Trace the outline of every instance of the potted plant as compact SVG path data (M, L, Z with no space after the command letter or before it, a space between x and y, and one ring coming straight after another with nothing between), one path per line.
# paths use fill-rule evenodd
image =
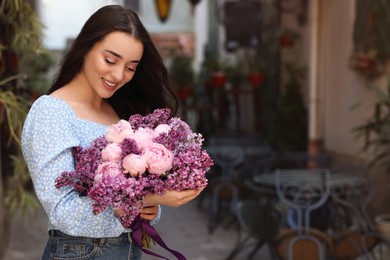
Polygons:
M227 80L227 77L224 68L218 58L215 56L210 55L206 58L205 62L205 66L210 76L209 81L209 87L217 88L218 89L223 88Z
M270 127L269 131L268 141L272 149L279 154L282 155L288 152L307 150L307 126L308 114L301 88L301 81L304 76L305 70L292 64L286 64L286 69L288 73L289 77L282 92L277 101L276 109L270 118L269 127Z
M0 56L0 109L1 121L0 125L1 129L0 142L1 155L0 198L0 237L5 240L0 246L0 259L2 256L9 240L10 215L18 210L24 211L34 209L39 205L35 197L28 189L31 183L28 171L21 152L20 141L20 136L25 117L30 105L30 99L29 94L31 85L28 84L37 76L40 76L37 70L34 72L30 69L38 69L36 64L43 61L42 56L43 51L41 41L43 25L39 20L29 1L17 0L3 0L0 6ZM45 62L45 65L39 68L39 71L50 64Z
M1 138L7 137L6 143L3 142L7 147L11 153L9 158L13 166L13 172L8 180L5 180L5 183L9 189L7 193L4 201L9 210L9 214L12 215L19 207L23 210L36 208L38 204L34 197L30 193L26 191L29 181L29 174L21 152L20 139L22 129L24 121L30 106L30 101L20 95L16 95L12 92L8 90L6 91L0 89L0 102L1 106L0 115L0 123L4 136ZM18 78L18 75L0 81L0 88L10 81Z
M387 13L390 7L390 2L386 1L356 1L356 15L353 26L353 47L351 51L349 64L350 68L369 82L386 74L386 70L385 69L390 56L390 43L386 36L390 34L390 19Z
M255 87L260 87L262 84L264 80L264 74L260 71L251 71L248 75L248 79L252 86Z
M289 29L284 29L280 34L278 39L279 45L282 48L289 48L293 47L295 42L299 37L297 32L293 30Z
M192 92L194 83L194 71L192 63L192 58L186 55L182 54L176 54L178 53L172 55L172 58L168 69L169 75L174 85L176 86L177 90L178 97L183 101L187 100L190 96Z
M377 225L378 230L387 241L390 241L390 214L380 214L375 217L375 221Z
M29 192L27 188L29 184L30 177L21 151L20 142L20 137L23 124L29 108L29 101L22 96L17 95L10 91L1 89L5 84L18 79L19 75L0 80L0 113L1 149L2 162L0 172L0 213L0 235L4 240L0 248L0 259L8 244L9 238L10 217L19 209L23 211L37 209L39 204L34 195Z
M234 95L238 95L240 91L241 86L244 81L245 78L241 66L240 68L240 64L236 64L232 65L228 65L225 69L224 72L225 72L227 79L225 80L231 84L231 90L233 94Z
M245 59L247 68L247 78L251 85L256 88L261 86L263 83L265 79L264 70L264 65L261 58L260 58L258 53L257 52L253 54L253 53L246 52L244 55L245 55Z
M369 167L378 166L382 167L388 173L390 169L390 145L389 147L390 139L390 78L385 90L373 85L372 89L376 94L377 98L373 105L373 113L371 117L367 119L364 123L352 129L357 138L362 138L364 142L363 144L362 151L368 151L372 153L372 156L369 161Z

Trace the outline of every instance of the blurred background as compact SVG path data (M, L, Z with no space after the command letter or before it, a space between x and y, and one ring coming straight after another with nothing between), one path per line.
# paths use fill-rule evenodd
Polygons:
M179 242L191 259L286 259L293 256L297 259L354 259L360 257L375 257L386 260L390 228L390 184L389 180L390 158L390 97L388 76L390 72L390 2L363 0L141 0L0 0L0 117L1 157L0 166L0 259L38 259L40 250L35 257L27 258L16 235L30 228L42 232L34 241L45 243L46 219L34 195L28 173L20 151L20 132L28 109L35 100L46 92L61 59L88 17L100 7L110 4L124 5L136 11L151 35L166 64L181 105L180 114L195 131L202 133L205 147L216 163L208 174L209 186L198 199L182 209L166 209L167 216L163 217L160 231L174 249ZM181 220L185 228L172 232ZM29 228L22 226L26 219L30 220ZM180 243L187 239L187 247Z

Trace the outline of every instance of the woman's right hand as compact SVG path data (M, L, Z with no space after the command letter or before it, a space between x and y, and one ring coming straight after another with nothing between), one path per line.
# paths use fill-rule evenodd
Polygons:
M149 194L144 197L143 202L146 206L153 205L161 205L174 207L178 207L183 205L189 202L194 199L202 192L204 188L200 188L202 189L194 190L186 190L182 191L166 190L162 195L154 194Z

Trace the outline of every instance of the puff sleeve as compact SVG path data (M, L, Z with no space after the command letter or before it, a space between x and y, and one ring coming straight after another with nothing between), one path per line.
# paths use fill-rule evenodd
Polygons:
M71 186L63 187L58 190L55 186L55 179L64 171L69 171L74 170L74 161L71 152L71 147L83 145L83 136L80 136L79 123L76 119L74 111L64 101L48 96L42 96L32 106L25 122L22 133L22 151L29 170L36 194L38 198L49 218L49 229L52 228L58 229L70 235L92 237L100 237L117 236L125 231L124 227L120 224L120 220L113 215L112 209L108 209L100 214L96 215L92 214L92 201L86 197L80 197L76 191ZM100 135L99 131L95 131L95 135L91 140Z

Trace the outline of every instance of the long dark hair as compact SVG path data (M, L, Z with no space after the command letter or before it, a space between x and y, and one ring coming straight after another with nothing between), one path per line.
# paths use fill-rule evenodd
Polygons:
M131 115L137 113L144 115L151 112L157 108L170 108L175 115L177 111L178 101L176 96L170 86L168 78L168 72L158 51L154 45L149 34L143 25L136 13L129 9L119 5L107 5L96 11L86 22L64 58L57 74L47 94L49 94L60 88L70 82L82 68L85 56L95 43L101 40L108 34L114 31L122 31L130 34L143 43L144 47L144 51L141 60L131 81L127 83L112 96L108 100L118 115L123 119L127 119Z

